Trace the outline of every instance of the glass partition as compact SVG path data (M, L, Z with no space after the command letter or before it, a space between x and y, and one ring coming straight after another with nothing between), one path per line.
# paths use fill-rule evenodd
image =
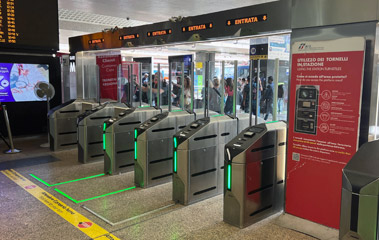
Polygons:
M193 82L193 90L194 94L193 99L193 108L195 112L204 112L204 96L205 92L204 90L205 84L206 66L206 62L199 62L194 62L193 80L191 81L191 75L190 77L189 75L187 79L185 79L187 82Z

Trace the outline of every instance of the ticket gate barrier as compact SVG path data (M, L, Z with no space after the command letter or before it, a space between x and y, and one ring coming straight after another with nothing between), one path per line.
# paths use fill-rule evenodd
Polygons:
M60 105L50 110L48 114L49 126L49 132L50 150L55 151L69 149L77 147L77 117L83 113L93 108L99 104L90 100L77 99L75 100L71 100Z
M104 152L104 174L116 174L134 170L134 129L147 120L162 112L160 109L153 107L141 107L137 108L131 108L119 113L119 115L104 122L103 130Z
M108 102L91 110L79 115L78 120L78 161L82 163L87 163L92 161L97 160L103 159L104 155L103 146L103 127L104 121L117 116L128 108L124 103L112 102Z
M379 239L379 216L378 212L379 206L379 164L378 160L379 152L379 141L375 141L364 144L352 158L343 170L342 179L341 216L340 220L339 239L355 239L374 240Z
M223 218L225 222L234 226L242 228L246 227L267 217L283 210L284 206L285 166L286 152L286 143L287 127L284 122L272 122L253 126L248 128L243 131L225 146L224 193L224 201Z
M174 138L173 195L173 201L177 202L184 205L188 205L223 193L224 146L242 130L241 126L245 127L249 125L249 114L240 114L236 119L226 115L218 115L197 120L192 123L173 136ZM259 122L265 122L261 118Z
M173 154L172 149L173 145L172 141L172 137L178 130L183 128L191 122L195 120L195 113L191 113L186 111L177 111L175 112L167 112L159 114L148 120L135 129L135 183L137 187L145 188L165 183L172 180L172 160Z

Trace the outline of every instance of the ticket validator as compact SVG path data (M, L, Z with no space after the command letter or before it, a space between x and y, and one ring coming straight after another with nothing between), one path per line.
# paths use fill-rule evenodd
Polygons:
M233 100L233 114L229 115L223 114L224 107L222 101L221 108L221 114L216 115L208 114L207 108L205 112L206 117L195 121L174 135L173 144L174 144L173 189L173 201L177 202L184 205L188 205L223 193L224 146L238 134L238 132L249 126L249 114L242 113L236 114L236 97ZM206 88L205 94L208 101L210 99L209 95L212 89L208 87L210 78L206 78ZM234 85L236 86L237 63L236 60L234 64L235 70ZM215 63L208 62L209 69L214 68ZM221 72L224 72L224 62L221 67ZM236 88L234 88L234 96L236 96ZM225 88L222 81L221 89ZM265 122L262 118L259 122ZM208 76L212 76L210 71ZM209 105L210 104L206 104L206 109Z
M50 150L55 151L69 149L77 147L77 117L87 111L90 110L99 105L93 100L75 99L77 100L71 100L60 105L50 110L48 114L49 124L49 132Z
M136 186L139 187L145 188L168 182L172 180L172 170L173 156L172 147L173 149L172 137L178 130L183 128L196 119L196 115L192 107L190 109L186 109L183 104L179 108L181 109L175 109L172 107L171 96L168 100L169 111L157 115L139 125L135 130L135 140L134 144L135 164L134 173ZM172 75L171 64L169 67L169 87L168 92L171 93ZM161 81L158 81L158 92L160 92L161 86ZM158 108L160 105L160 101L158 101ZM183 83L181 87L185 87ZM193 94L191 94L192 98L193 101Z
M104 166L104 174L117 174L122 172L133 171L134 169L134 129L140 125L143 122L162 112L162 110L156 107L151 107L152 86L151 88L152 81L152 77L150 73L150 86L146 88L146 93L150 96L148 105L143 105L142 98L142 88L140 88L138 99L139 99L139 107L133 107L123 111L114 118L112 118L104 122L103 129ZM129 96L135 96L135 91L136 87L132 81L132 86L129 90ZM134 65L138 64L141 70L141 63L128 64L132 76ZM128 97L129 105L134 106L133 99ZM138 86L143 86L142 80L140 77ZM160 94L156 97L159 98Z
M244 228L273 214L282 211L284 206L285 165L286 153L286 143L287 127L285 122L274 122L272 123L265 123L249 127L243 131L225 146L224 193L224 203L223 218L225 222L237 227Z
M128 108L124 103L114 102L107 102L91 110L79 115L78 120L78 161L82 163L88 163L92 161L99 160L103 159L104 155L103 148L103 129L104 121L117 116Z

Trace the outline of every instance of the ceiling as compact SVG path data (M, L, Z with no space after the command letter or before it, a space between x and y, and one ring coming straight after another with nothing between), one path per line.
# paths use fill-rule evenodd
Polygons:
M136 20L153 23L162 21L166 21L173 16L192 16L215 12L236 8L254 5L274 1L276 0L246 0L242 1L232 0L190 0L192 1L184 0L58 0L59 5L59 9L75 10L92 13L122 18L128 17L132 20Z
M59 8L60 42L60 50L67 53L69 48L68 41L69 37L87 34L101 31L106 28L135 26L158 22L167 21L170 17L184 16L193 16L253 5L275 1L277 0L247 0L243 1L231 0L190 0L192 1L184 0L58 0Z

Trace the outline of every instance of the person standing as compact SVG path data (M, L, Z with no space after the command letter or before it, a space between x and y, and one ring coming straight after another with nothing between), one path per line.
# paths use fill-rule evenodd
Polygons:
M270 113L272 116L273 112L273 94L274 90L273 77L269 75L266 90L264 96L265 101L266 105L266 116L265 114L264 120L267 120Z
M219 113L221 112L221 100L220 85L219 81L217 77L215 77L214 80L209 82L210 86L209 84L209 110Z
M227 78L225 84L225 96L227 97L224 110L224 113L228 115L233 113L233 83L232 78Z
M190 77L186 76L184 78L184 104L185 109L190 109L191 103L191 81Z
M283 83L279 85L278 88L278 113L281 114L282 110L283 100L284 94L284 90L283 85L284 85Z

